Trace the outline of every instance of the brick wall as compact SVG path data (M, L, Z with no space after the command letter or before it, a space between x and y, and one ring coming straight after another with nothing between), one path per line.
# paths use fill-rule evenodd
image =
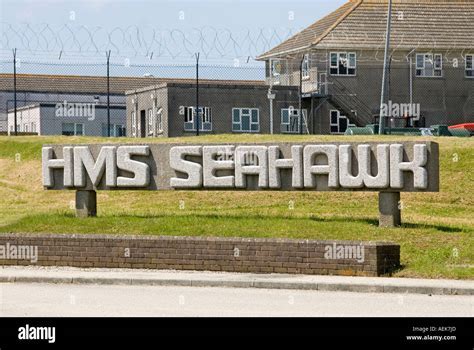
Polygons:
M91 235L1 234L0 239L0 265L46 265L83 267L130 268L224 271L263 273L318 274L378 276L392 271L400 265L400 246L392 243L383 243L352 241L324 241L304 240L197 237L147 236ZM358 246L364 251L363 260L359 254L359 259L334 257L328 258L327 251L334 248L335 243L338 250ZM37 262L31 262L31 254L22 260L12 254L16 246L18 250L20 245L38 247Z

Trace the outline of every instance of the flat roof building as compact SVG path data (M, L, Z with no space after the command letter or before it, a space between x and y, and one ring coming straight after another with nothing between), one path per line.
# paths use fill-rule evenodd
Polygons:
M108 124L107 106L90 103L39 103L17 108L17 132L22 133L31 133L39 135L91 136L108 136L107 128ZM118 137L126 135L125 125L126 119L125 106L110 106L110 136ZM8 111L8 134L14 133L14 121L13 110Z
M135 90L127 91L127 136L134 137L174 137L190 135L196 135L198 127L200 134L244 133L299 133L300 127L298 108L299 95L297 87L274 87L269 96L269 90L263 81L212 81L208 80L199 82L199 111L200 119L196 118L196 83L177 81L164 83Z

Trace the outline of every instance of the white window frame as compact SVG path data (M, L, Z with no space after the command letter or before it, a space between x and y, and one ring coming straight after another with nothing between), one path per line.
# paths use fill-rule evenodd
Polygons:
M110 126L110 136L113 137L122 137L118 135L118 129L120 128L124 128L124 126L123 124L119 124L111 123ZM105 128L105 133L107 137L107 123L102 123L103 127L103 131Z
M162 133L163 131L163 120L162 122L163 114L163 108L161 107L157 107L156 110L157 125L157 129L158 133Z
M270 70L270 74L269 76L271 80L273 85L279 85L281 76L282 64L281 60L275 59L277 60L271 59L270 60L269 68ZM276 67L277 64L281 65L280 66L280 72L277 72Z
M335 76L347 76L352 77L357 75L357 56L356 52L330 52L329 55L329 71L330 75ZM340 56L342 55L346 55L347 64L346 65L346 74L341 74L339 68ZM332 55L336 55L337 58L336 65L335 67L332 63ZM352 66L350 56L354 56L354 63ZM354 73L353 74L349 74L349 69L354 69ZM337 69L337 73L332 73L331 69Z
M474 54L469 54L465 56L465 77L468 78L474 78ZM470 69L469 67L468 69L468 57L470 57L471 65ZM471 75L468 75L468 72L471 72Z
M77 123L71 122L73 123L67 122L62 124L62 131L63 133L65 123L66 124L73 124L74 126L74 134L71 136L84 136L85 134L85 124L83 123ZM80 134L78 134L78 125L82 125L82 133Z
M305 54L303 57L301 72L302 75L302 79L306 80L310 78L310 70L311 68L310 63L310 59L309 54Z
M148 111L148 124L150 128L150 130L152 129L153 125L153 108L149 108Z
M137 133L137 127L136 123L137 121L136 116L136 112L135 110L131 112L131 118L132 136L134 136L135 137Z
M85 124L83 123L74 123L75 128L74 133L75 131L75 136L84 136L85 134ZM82 134L79 135L77 130L79 125L82 125Z
M302 113L300 113L299 109L295 108L282 108L280 112L280 129L282 133L289 134L298 134L300 133L300 129L301 123L304 131L304 129L306 124L305 121L305 116L307 121L307 118L308 114L306 109L302 109ZM292 115L294 117L298 117L297 130L293 131L292 130L288 131L291 125L291 119ZM283 120L283 113L284 111L288 111L288 123L284 123ZM297 114L290 115L290 110L291 110ZM289 127L285 128L282 127L286 125L289 126ZM303 118L303 123L302 123L300 118Z
M415 73L416 77L435 78L443 78L443 55L438 53L432 54L434 53L417 53L415 61L416 66ZM431 60L432 70L432 74L427 76L427 60ZM422 61L423 65L419 65L419 57L422 57ZM439 75L435 74L439 71ZM437 64L438 60L439 57L439 64ZM421 71L421 74L418 72Z
M148 126L147 135L152 136L153 136L153 108L149 108L148 111Z
M35 122L31 122L31 130L32 132L36 132L36 123Z
M355 127L355 124L352 124L347 116L341 115L340 111L335 109L333 109L329 111L330 134L336 135L340 135L345 133L345 131L341 132L340 129L340 120L342 119L346 119L347 121L347 126L346 130L351 127ZM337 123L333 123L332 120L332 116L333 112L337 112ZM333 127L337 127L337 132L333 132L332 129Z
M239 133L259 133L260 131L260 113L259 108L232 108L232 132ZM250 119L250 121L249 125L250 129L245 131L242 127L242 120L243 110L247 110L249 111L248 115ZM252 119L252 111L256 111L257 113L257 122L253 122ZM234 111L239 111L239 118L237 123L234 119ZM240 126L240 130L238 130L234 129L234 124L238 124ZM252 130L252 125L257 125L257 130Z
M212 111L210 107L199 107L200 108L198 109L203 111L202 119L201 117L201 123L212 123ZM200 111L199 112L200 114Z
M194 121L195 107L191 107L193 106L189 107L184 107L184 122L187 123L193 123L194 125ZM186 119L187 118L189 119Z
M212 131L212 107L199 107L199 110L203 110L203 111L199 125L199 131L208 132ZM195 115L196 107L194 106L185 107L185 118L184 123L185 131L196 131L195 119ZM209 124L210 128L206 129L204 128L204 124ZM192 128L186 127L186 124L192 124ZM186 110L188 117L188 121L186 121Z
M276 65L279 64L280 64L280 71L281 69L281 60L277 59L270 61L270 69L271 77L276 78L280 76L281 75L281 71L279 72L276 71Z

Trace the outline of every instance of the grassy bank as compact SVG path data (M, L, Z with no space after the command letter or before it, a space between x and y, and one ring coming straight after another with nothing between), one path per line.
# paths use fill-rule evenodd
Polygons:
M430 138L440 144L441 193L403 193L402 198L404 227L395 229L381 229L377 227L377 195L372 193L264 192L139 192L98 192L99 214L97 218L82 220L74 218L73 203L74 191L44 191L41 186L40 149L44 143L82 143L103 142L103 139L52 137L0 137L0 232L97 233L119 233L165 235L188 235L301 238L314 239L351 239L392 241L401 244L403 269L398 272L397 276L474 279L474 221L473 217L474 199L474 139L442 138ZM401 138L385 137L282 136L244 135L220 135L195 138L153 140L149 142L214 142L317 141L363 141L397 140ZM111 142L137 142L133 139L112 139ZM403 137L407 140L421 140L417 138Z

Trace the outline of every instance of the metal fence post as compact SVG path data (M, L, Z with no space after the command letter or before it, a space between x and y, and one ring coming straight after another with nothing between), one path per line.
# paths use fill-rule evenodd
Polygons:
M13 49L13 69L14 75L13 79L14 91L14 134L16 137L18 132L17 127L17 90L16 77L17 79L16 72L16 56L17 48ZM8 115L8 110L7 113Z
M111 136L110 131L110 56L111 52L110 50L106 53L107 57L107 137L109 137Z
M196 122L196 136L199 136L200 121L199 118L200 115L199 110L199 61L200 53L196 53L196 101L196 110L195 114Z
M386 90L387 72L389 56L390 42L391 27L392 5L392 0L389 0L389 4L387 18L386 40L385 47L384 61L382 83L381 100L380 104L379 121L379 134L381 135L385 134L385 116L382 115L383 105L385 102L386 96L385 94Z
M302 101L302 91L303 71L303 63L305 59L305 55L303 55L303 57L300 63L300 73L299 92L299 119L300 135L304 134L303 133L303 120Z

